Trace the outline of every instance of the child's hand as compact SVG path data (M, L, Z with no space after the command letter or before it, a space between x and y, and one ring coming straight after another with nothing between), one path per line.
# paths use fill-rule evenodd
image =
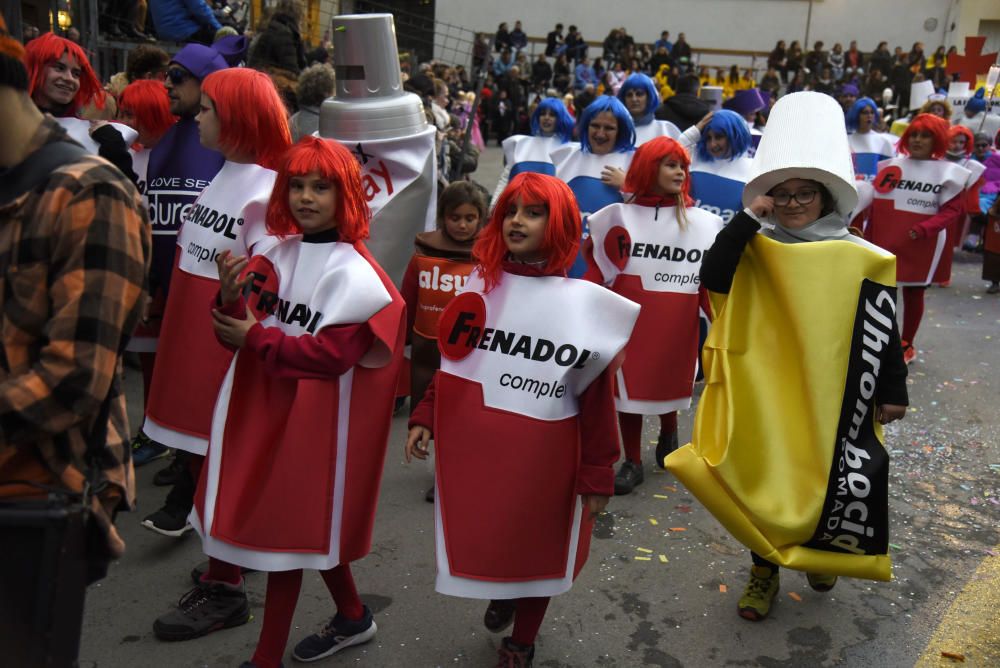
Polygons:
M774 207L774 201L772 197L765 195L759 195L753 199L748 207L758 218L764 218L768 217L772 214Z
M589 512L592 519L597 517L607 506L610 497L597 495L583 495L583 502Z
M425 427L417 426L413 426L409 431L407 442L405 448L405 458L407 463L410 463L414 457L421 460L425 460L428 456L429 452L429 442L432 436L431 431Z
M620 190L624 184L626 175L625 171L620 168L612 166L606 166L602 169L601 178L602 182L615 188Z
M714 111L709 111L696 125L697 128L701 133L704 129L706 125L710 122L714 115Z
M224 314L216 308L212 310L213 325L217 335L224 343L237 348L243 348L248 331L258 322L247 304L245 319L238 319Z
M904 417L906 412L907 406L887 404L883 404L878 406L878 410L877 418L880 424L884 425Z
M224 305L234 302L238 299L244 287L252 281L252 275L248 274L241 280L239 276L248 264L248 259L244 256L233 257L227 249L219 254L216 259L220 281L220 298Z

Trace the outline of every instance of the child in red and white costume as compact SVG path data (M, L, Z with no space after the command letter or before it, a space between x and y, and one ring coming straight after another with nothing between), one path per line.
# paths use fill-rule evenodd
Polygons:
M377 630L369 610L360 602L348 564L368 554L404 339L404 302L363 244L370 215L362 190L359 164L349 151L333 141L307 136L290 150L283 161L267 211L267 228L281 240L258 248L250 260L225 253L218 258L220 293L212 316L219 341L236 350L215 406L210 444L192 518L209 556L269 573L263 628L251 666L273 668L280 666L305 567L320 570L339 611L323 631L298 643L294 655L298 660L313 661L371 638Z
M206 307L220 290L216 258L227 255L245 256L259 244L274 242L267 236L265 213L277 173L273 169L291 142L284 105L269 76L255 70L238 68L217 71L207 76L201 84L201 110L197 117L201 145L222 152L227 161L197 198L179 232L177 256L164 315L143 431L153 440L190 453L189 476L182 476L172 489L163 508L144 519L143 526L167 535L179 536L192 527L188 521L209 438L216 399L233 353L217 341L212 329L212 317ZM219 559L210 559L208 570L175 609L155 620L153 633L164 640L186 640L247 622L250 616L239 567Z
M955 248L959 247L966 232L969 217L981 214L979 199L980 188L984 182L982 177L986 167L983 163L971 157L974 144L974 136L971 130L961 125L952 125L948 131L949 146L944 159L961 166L970 172L963 197L965 215L960 216L955 223L947 228L947 240L933 279L934 284L946 287L950 285Z
M970 177L970 171L956 164L942 159L948 147L948 122L930 114L919 114L908 126L897 146L900 156L880 162L873 186L875 193L865 238L897 256L897 284L901 287L903 307L901 335L905 362L911 363L917 356L914 339L923 315L925 289L932 281L947 241L947 228L965 215L963 192Z
M440 369L411 418L406 457L426 458L432 432L436 442L436 516L437 590L448 595L490 600L484 622L495 633L514 623L513 636L502 639L498 666L530 666L536 637L550 597L568 591L587 558L594 517L604 508L613 489L613 466L618 451L613 399L614 375L638 314L639 306L593 283L565 278L577 254L581 227L580 215L570 188L554 177L523 172L513 179L497 203L489 224L481 233L473 252L479 264L462 293L447 306L439 324Z
M677 410L689 408L697 369L699 330L699 274L702 257L724 225L721 217L692 205L688 192L690 159L685 149L675 140L659 136L639 147L627 173L624 190L636 194L629 204L612 204L589 216L592 244L588 249L588 271L585 278L604 285L620 295L640 304L642 309L616 380L616 401L623 444L626 458L615 477L615 494L627 494L643 481L641 458L643 415L660 415L661 429L656 450L656 463L662 467L664 457L677 448Z

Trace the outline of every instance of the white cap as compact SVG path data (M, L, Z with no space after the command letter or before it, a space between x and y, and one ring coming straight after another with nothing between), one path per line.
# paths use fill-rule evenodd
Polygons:
M935 93L933 81L923 81L911 83L910 102L909 106L910 110L917 110L927 101L929 97Z
M757 196L764 195L780 183L793 178L813 180L823 184L835 199L837 211L845 216L856 207L858 201L852 160L842 108L831 96L814 92L799 92L782 96L773 107L752 164L750 178L744 189L742 198L745 207Z
M964 97L968 97L970 94L970 87L968 81L955 81L950 82L947 94L947 98Z
M712 111L718 110L722 108L723 92L723 88L716 86L701 86L699 98L707 102L708 102Z

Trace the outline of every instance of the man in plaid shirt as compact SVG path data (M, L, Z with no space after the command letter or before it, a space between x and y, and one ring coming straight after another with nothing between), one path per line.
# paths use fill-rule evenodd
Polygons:
M129 433L121 384L121 348L141 317L150 247L150 227L137 190L114 166L98 156L82 155L49 171L26 192L17 193L16 182L31 170L31 156L48 143L71 141L54 119L39 112L27 94L28 82L22 46L9 36L0 16L0 312L0 497L45 496L32 484L3 484L17 480L81 492L90 469L98 467L100 476L92 508L105 554L119 556L125 547L112 522L116 510L131 507L134 500L134 478L127 444ZM105 431L97 416L108 415L105 442L96 444L98 457L87 456L87 440ZM37 577L37 573L7 573L6 577ZM11 566L0 555L0 568Z

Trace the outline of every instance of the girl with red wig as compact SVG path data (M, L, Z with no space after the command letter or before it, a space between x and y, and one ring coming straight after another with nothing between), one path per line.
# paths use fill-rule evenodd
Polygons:
M177 252L158 345L143 432L154 441L191 453L190 467L194 480L198 480L210 433L213 409L233 354L213 337L211 314L204 308L220 288L216 260L221 256L246 256L268 241L265 214L277 174L273 169L291 141L283 102L266 74L243 68L216 71L202 81L201 110L197 118L202 146L222 153L226 162L189 209L178 234ZM215 630L245 623L250 616L239 567L211 558L207 572L178 608L155 620L154 631L160 639L179 640L193 638ZM191 496L171 492L164 506L143 520L143 526L164 535L178 537L190 530ZM213 603L203 606L206 597Z
M497 666L531 666L536 638L551 596L567 592L586 560L594 518L603 510L613 489L613 465L618 452L613 393L614 375L638 314L639 306L593 283L565 277L577 254L581 229L580 213L570 187L554 177L527 172L515 176L503 193L472 251L477 264L464 289L443 311L437 332L442 366L411 417L405 458L426 459L431 435L435 438L437 591L448 595L490 600L483 622L488 630L498 633L514 623L512 636L502 639Z
M209 558L269 572L264 617L258 646L249 667L280 667L305 568L320 570L338 610L323 630L302 640L293 651L296 659L310 662L371 639L377 630L370 611L360 601L349 564L368 553L405 334L404 301L365 247L370 215L363 193L359 163L348 150L330 140L306 136L283 157L266 214L267 230L280 241L258 246L250 259L225 250L215 258L221 283L212 319L219 342L236 351L215 405L207 462L197 496L193 519Z
M876 176L872 184L875 192L870 219L864 234L871 242L897 255L897 283L902 289L903 314L901 335L905 362L910 363L918 356L914 341L923 313L925 288L933 281L947 241L947 228L957 223L965 214L963 192L970 177L969 170L943 159L948 147L948 122L930 114L919 114L908 126L897 145L900 156L879 162Z
M954 250L959 247L967 231L970 217L980 215L979 192L983 182L982 178L986 166L977 160L971 158L975 137L970 129L960 125L954 125L948 129L948 149L945 154L945 159L970 171L963 197L964 215L959 216L955 223L947 228L947 240L932 282L943 287L950 285L951 279Z
M626 176L625 190L636 195L630 203L609 205L590 217L591 241L587 251L588 269L586 277L643 306L636 327L626 349L625 361L617 376L616 401L625 458L615 478L615 494L627 494L643 481L641 454L643 415L660 415L660 429L656 450L656 463L662 468L664 457L678 447L677 410L690 407L697 364L699 333L699 274L702 256L724 225L722 218L701 208L693 207L690 197L689 154L676 140L660 136L639 147Z
M135 182L128 146L135 140L136 133L128 127L117 123L91 122L78 117L79 110L91 103L99 109L104 109L104 91L82 48L74 42L51 33L45 33L25 46L29 77L29 95L41 111L49 113L65 128L70 137L92 152L108 160Z

